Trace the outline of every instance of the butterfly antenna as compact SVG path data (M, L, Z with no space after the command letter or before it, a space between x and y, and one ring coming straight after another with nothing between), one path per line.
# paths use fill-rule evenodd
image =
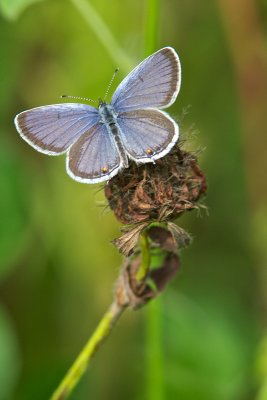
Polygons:
M104 98L104 102L105 101L111 86L113 82L115 77L119 70L119 68L116 68L111 79L106 91Z
M93 102L97 103L97 100L95 100L88 98L80 97L76 96L64 95L59 96L62 98L69 98L83 100L91 102Z

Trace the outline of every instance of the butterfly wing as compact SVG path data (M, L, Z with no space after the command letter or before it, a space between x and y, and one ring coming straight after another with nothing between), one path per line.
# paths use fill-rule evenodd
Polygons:
M112 136L109 133L105 125L100 123L99 123L92 127L83 135L82 135L74 145L69 148L67 155L67 172L72 178L80 182L89 183L96 183L108 180L109 179L118 173L122 166L121 160L116 146Z
M174 49L170 47L165 47L148 57L131 72L120 84L117 88L113 96L111 103L117 112L121 112L147 108L165 108L171 105L175 100L179 91L181 82L181 68L179 58Z
M118 125L120 129L120 134L125 148L130 158L140 163L152 162L157 159L162 157L167 154L177 141L179 136L179 128L175 121L167 114L162 111L151 109L146 109L144 110L138 110L120 113L117 120Z
M68 103L64 104L58 104L39 107L22 112L15 117L15 125L22 138L37 150L43 153L51 155L58 155L64 153L80 136L98 122L99 118L98 110L88 105L75 103Z

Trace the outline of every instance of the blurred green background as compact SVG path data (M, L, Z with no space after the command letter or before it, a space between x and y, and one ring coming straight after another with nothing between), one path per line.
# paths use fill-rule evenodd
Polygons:
M73 394L72 399L187 400L267 400L267 353L264 349L267 303L267 197L266 180L267 156L266 121L267 73L266 38L267 0L219 0L215 1L103 0L0 0L0 323L0 399L29 400L48 399L112 300L112 290L122 259L110 241L119 235L119 224L105 206L106 202L99 186L80 184L70 179L65 171L64 157L48 157L35 151L20 138L14 127L13 118L18 112L41 105L59 103L59 95L66 94L95 98L103 95L115 67L121 67L116 84L145 56L163 46L173 46L180 56L182 67L182 87L176 102L169 111L177 120L188 110L180 128L188 149L206 148L200 157L200 165L207 175L209 186L207 204L210 214L193 212L176 221L195 236L193 244L182 252L182 270L160 298L137 312L127 311L106 343L96 356L85 377Z

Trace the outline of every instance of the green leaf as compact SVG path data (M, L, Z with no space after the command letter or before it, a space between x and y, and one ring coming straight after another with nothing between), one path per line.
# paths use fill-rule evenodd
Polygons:
M0 306L0 383L0 398L3 400L9 399L12 392L16 383L20 364L20 359L18 350L18 346L14 331L5 313Z
M34 3L42 1L43 0L0 0L0 8L1 12L6 18L10 20L14 20L18 18L21 13L29 6Z

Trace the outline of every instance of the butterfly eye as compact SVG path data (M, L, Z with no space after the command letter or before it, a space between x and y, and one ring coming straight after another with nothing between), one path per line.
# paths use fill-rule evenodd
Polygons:
M148 148L146 151L147 156L148 155L152 155L153 153L152 149Z

